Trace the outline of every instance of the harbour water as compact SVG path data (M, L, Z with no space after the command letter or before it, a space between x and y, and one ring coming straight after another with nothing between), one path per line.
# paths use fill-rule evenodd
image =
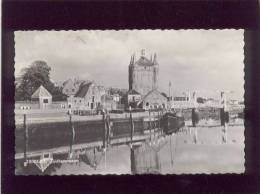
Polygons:
M161 138L151 142L147 141L138 146L132 148L135 154L131 156L131 147L128 145L123 145L110 147L104 152L100 152L96 151L96 157L99 159L95 168L85 161L81 160L74 163L52 164L43 172L38 169L34 163L25 168L17 161L16 164L16 174L39 174L62 175L81 175L86 174L90 175L95 174L126 174L143 173L178 174L213 173L240 173L244 172L244 127L239 120L239 124L229 126L227 133L227 142L223 143L221 126L210 127L200 127L185 129L175 134ZM60 156L55 156L57 157L66 159L67 155ZM193 141L196 133L197 142ZM95 157L92 153L89 157ZM133 165L135 168L135 172L133 172Z

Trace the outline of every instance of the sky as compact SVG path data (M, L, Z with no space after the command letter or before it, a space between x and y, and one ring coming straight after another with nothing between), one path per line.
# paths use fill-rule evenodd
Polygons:
M102 31L95 31L82 30L78 31L15 31L15 77L20 76L22 68L27 67L35 60L41 60L46 61L51 68L51 79L57 82L62 82L70 78L77 77L81 79L95 80L96 83L109 87L128 88L128 67L131 55L135 52L136 58L140 57L142 49L145 49L145 56L149 59L151 54L157 53L157 60L159 64L159 90L163 92L168 92L168 82L172 82L172 92L177 95L187 91L197 91L198 96L214 97L219 96L219 90L232 91L231 98L242 100L244 93L244 51L243 30L124 30L116 31L112 30Z

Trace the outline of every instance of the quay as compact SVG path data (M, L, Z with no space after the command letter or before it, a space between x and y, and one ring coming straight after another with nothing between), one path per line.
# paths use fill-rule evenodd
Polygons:
M69 149L69 146L62 146L60 147L42 150L27 152L27 158L40 157L43 153L60 154L68 153ZM95 147L102 147L103 143L102 141L93 141L93 142L78 144L76 144L72 146L72 150L77 152L85 149L91 149ZM130 144L131 142L131 138L126 136L127 137L123 137L114 139L111 140L110 145L111 147L120 145L125 144ZM149 134L146 134L142 135L137 135L133 136L132 143L136 145L137 144L143 142L149 138L150 136ZM15 156L15 160L23 159L24 157L24 153L16 153Z

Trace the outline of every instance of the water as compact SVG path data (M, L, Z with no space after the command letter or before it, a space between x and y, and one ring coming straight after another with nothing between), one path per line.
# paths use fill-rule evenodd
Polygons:
M238 126L230 126L227 131L228 139L227 143L222 143L222 129L220 126L211 128L201 127L197 127L197 143L194 142L194 129L190 130L185 130L172 136L168 136L153 145L155 141L150 145L149 141L138 146L134 146L131 153L131 146L125 145L111 147L104 153L96 151L97 164L95 168L89 162L83 161L81 158L78 163L64 164L51 164L43 173L37 168L35 164L30 164L27 168L22 167L22 161L16 161L16 174L41 174L58 175L103 174L118 174L149 173L172 174L212 173L244 173L244 128L242 124ZM54 156L54 159L67 159L67 154L64 155ZM90 157L95 155L93 154Z

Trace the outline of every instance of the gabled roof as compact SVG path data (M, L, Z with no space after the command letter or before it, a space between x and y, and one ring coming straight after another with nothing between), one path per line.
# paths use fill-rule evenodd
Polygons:
M93 83L91 82L84 84L81 85L78 91L75 95L75 97L79 97L84 98L86 95L90 87Z
M168 98L167 94L163 92L160 93L165 97Z
M168 98L163 95L161 94L163 93L161 93L156 89L153 90L149 92L144 96L142 101L146 99L147 97L153 93L155 93L163 97L163 98L167 98L166 99Z
M81 85L82 84L88 83L91 81L85 80L73 80L70 78L64 82L63 81L63 86L64 88L67 84L71 84L70 85L71 88L72 86L76 88L77 87Z
M154 64L152 61L143 56L141 56L135 63L136 65L143 66L153 66Z
M131 89L133 90L129 90L127 94L134 95L139 95L141 94L136 91L137 90Z
M52 97L52 95L47 91L49 90L45 89L42 85L32 94L31 98L47 97Z

